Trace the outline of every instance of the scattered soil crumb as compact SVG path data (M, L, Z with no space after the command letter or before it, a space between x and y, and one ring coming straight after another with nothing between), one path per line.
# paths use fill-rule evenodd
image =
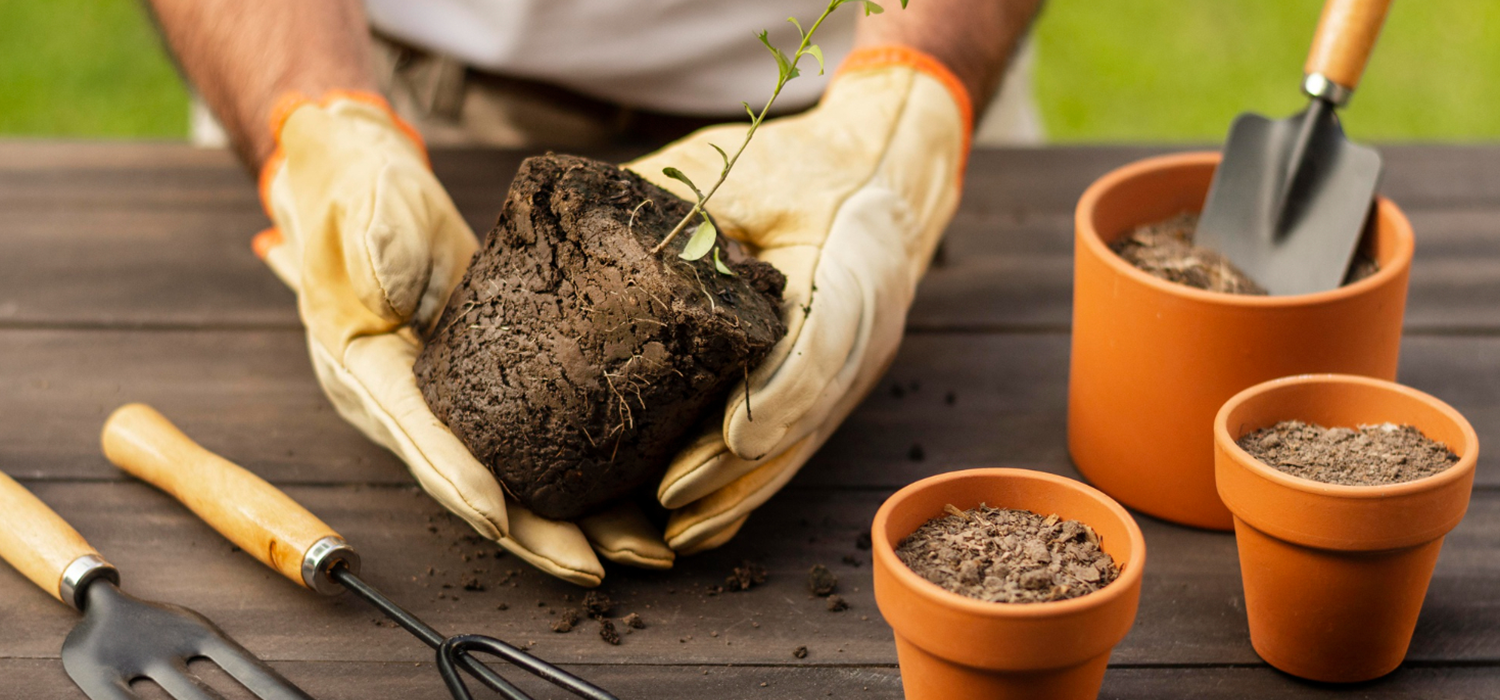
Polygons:
M590 617L598 619L608 614L613 607L613 601L605 594L595 591L589 591L583 598L582 605L585 613Z
M863 564L863 560L853 555L844 555L842 561L845 565L857 568Z
M833 593L837 586L837 576L822 564L816 564L809 570L807 581L808 590L815 596L827 596Z
M831 612L841 612L849 609L849 604L840 596L836 594L830 594L827 599L827 609Z
M910 448L908 452L908 460L915 462L921 462L925 460L925 450L920 443L914 443Z
M1023 510L994 508L983 504L966 512L951 505L944 507L948 514L931 519L902 541L895 552L900 560L922 577L954 593L989 602L1030 603L1069 599L1096 591L1118 578L1119 571L1111 556L1099 547L1100 538L1088 524Z
M496 609L500 611L505 611L509 609L509 607L507 603L502 602L497 605Z
M1413 426L1388 423L1377 425L1363 425L1355 429L1340 427L1328 428L1299 421L1283 421L1273 426L1249 433L1238 440L1239 446L1267 465L1294 476L1326 483L1361 486L1400 483L1431 476L1452 467L1460 459L1442 443L1429 438Z
M767 572L764 567L746 559L740 566L735 567L730 575L726 579L723 589L733 592L746 591L765 582L767 577Z
M620 620L626 627L634 629L644 629L646 625L638 613L630 613Z
M1196 213L1186 212L1166 220L1138 227L1110 244L1111 249L1132 265L1158 278L1200 289L1230 294L1265 295L1267 291L1217 252L1192 244L1199 217ZM1366 249L1356 253L1344 282L1348 284L1374 274L1380 267Z
M601 638L606 642L612 645L619 645L621 642L621 638L614 625L609 619L599 619L600 627L599 633Z
M551 628L554 632L561 633L571 632L580 620L580 616L576 610L569 609L563 611L552 624Z
M799 659L805 659L808 655L808 648L805 646L797 646L792 653L793 657Z
M484 584L479 580L477 576L470 574L466 574L461 577L460 583L463 589L467 591L482 591L486 590Z
M856 549L864 551L869 551L872 547L872 543L871 534L867 531L862 531L857 536L855 542Z

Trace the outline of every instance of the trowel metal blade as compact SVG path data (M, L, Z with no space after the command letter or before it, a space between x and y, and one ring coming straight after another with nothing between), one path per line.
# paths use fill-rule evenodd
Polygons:
M1286 119L1272 120L1256 114L1242 114L1233 124L1198 225L1196 243L1218 251L1274 295L1303 294L1334 289L1342 284L1369 214L1382 169L1381 157L1375 150L1347 141L1333 109L1314 107Z

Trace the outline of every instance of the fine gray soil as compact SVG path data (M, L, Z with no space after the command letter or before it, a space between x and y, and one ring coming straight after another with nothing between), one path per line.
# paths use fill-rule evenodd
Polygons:
M994 508L982 505L967 512L947 505L948 515L931 519L902 541L895 551L899 559L920 576L952 592L983 601L1009 603L1034 603L1075 598L1094 592L1118 578L1119 570L1111 556L1099 548L1099 535L1086 524L1022 510Z
M755 367L786 332L778 312L784 277L773 267L738 252L738 247L719 237L735 276L716 273L711 257L690 263L676 257L690 236L681 233L661 255L650 252L692 205L614 165L577 157L551 154L527 159L518 171L498 220L427 339L413 369L428 405L519 502L547 519L570 519L598 510L659 476L704 415Z
M1249 295L1267 295L1266 290L1214 250L1194 245L1193 241L1199 216L1189 211L1166 220L1137 227L1108 246L1125 261L1155 277L1194 288L1223 293ZM1343 284L1348 284L1374 274L1379 268L1373 257L1366 250L1358 250Z
M1238 441L1240 447L1265 464L1288 474L1325 483L1362 486L1400 483L1435 475L1453 466L1460 459L1443 444L1428 437L1411 425L1384 424L1360 426L1357 430L1343 427L1328 428L1299 421L1283 421L1273 426L1247 434Z

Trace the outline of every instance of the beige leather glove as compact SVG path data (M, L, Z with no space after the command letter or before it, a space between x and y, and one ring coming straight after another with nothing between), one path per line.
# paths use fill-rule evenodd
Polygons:
M743 388L729 398L722 425L702 436L676 458L658 488L659 501L673 511L666 533L668 545L683 554L719 546L733 536L751 512L789 481L881 377L895 355L915 289L956 206L968 148L971 114L968 96L956 78L930 56L901 46L858 50L846 60L817 107L801 115L769 121L761 127L708 208L724 233L743 241L788 277L782 314L789 332ZM661 174L664 166L676 167L700 184L714 182L722 163L711 143L732 151L743 139L746 125L708 128L626 167L691 201L687 187Z
M574 524L541 519L507 498L495 478L429 410L411 371L420 346L416 330L434 323L476 249L476 239L429 168L421 141L376 95L333 92L318 103L296 95L282 99L272 118L278 148L261 173L261 198L277 227L257 236L255 249L296 294L316 375L339 414L374 441L398 454L425 491L480 532L545 572L587 587L600 584L605 573L590 546L613 560L655 568L670 567L673 555L639 512L623 507Z

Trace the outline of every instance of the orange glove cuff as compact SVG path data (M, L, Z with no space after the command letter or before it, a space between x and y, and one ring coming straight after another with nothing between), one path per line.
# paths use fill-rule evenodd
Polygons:
M963 120L966 152L973 129L973 110L971 97L961 81L941 62L929 54L910 47L898 45L888 45L862 48L852 51L835 72L834 79L851 72L894 65L911 67L935 79L946 88L959 108Z
M835 72L834 80L847 73L889 66L905 66L910 67L935 79L947 90L959 109L962 122L963 142L958 181L961 187L972 142L974 112L971 98L965 86L944 64L931 55L908 46L896 45L884 45L857 49L851 52Z
M270 182L285 160L281 139L282 131L286 122L297 109L310 103L323 108L336 101L343 100L360 102L377 108L384 112L396 127L407 136L429 162L424 141L416 129L396 114L384 97L378 94L365 91L331 90L315 101L299 91L287 92L278 97L270 111L269 128L275 142L275 148L262 167L258 179L258 191L263 207L269 216L271 212L269 197Z

